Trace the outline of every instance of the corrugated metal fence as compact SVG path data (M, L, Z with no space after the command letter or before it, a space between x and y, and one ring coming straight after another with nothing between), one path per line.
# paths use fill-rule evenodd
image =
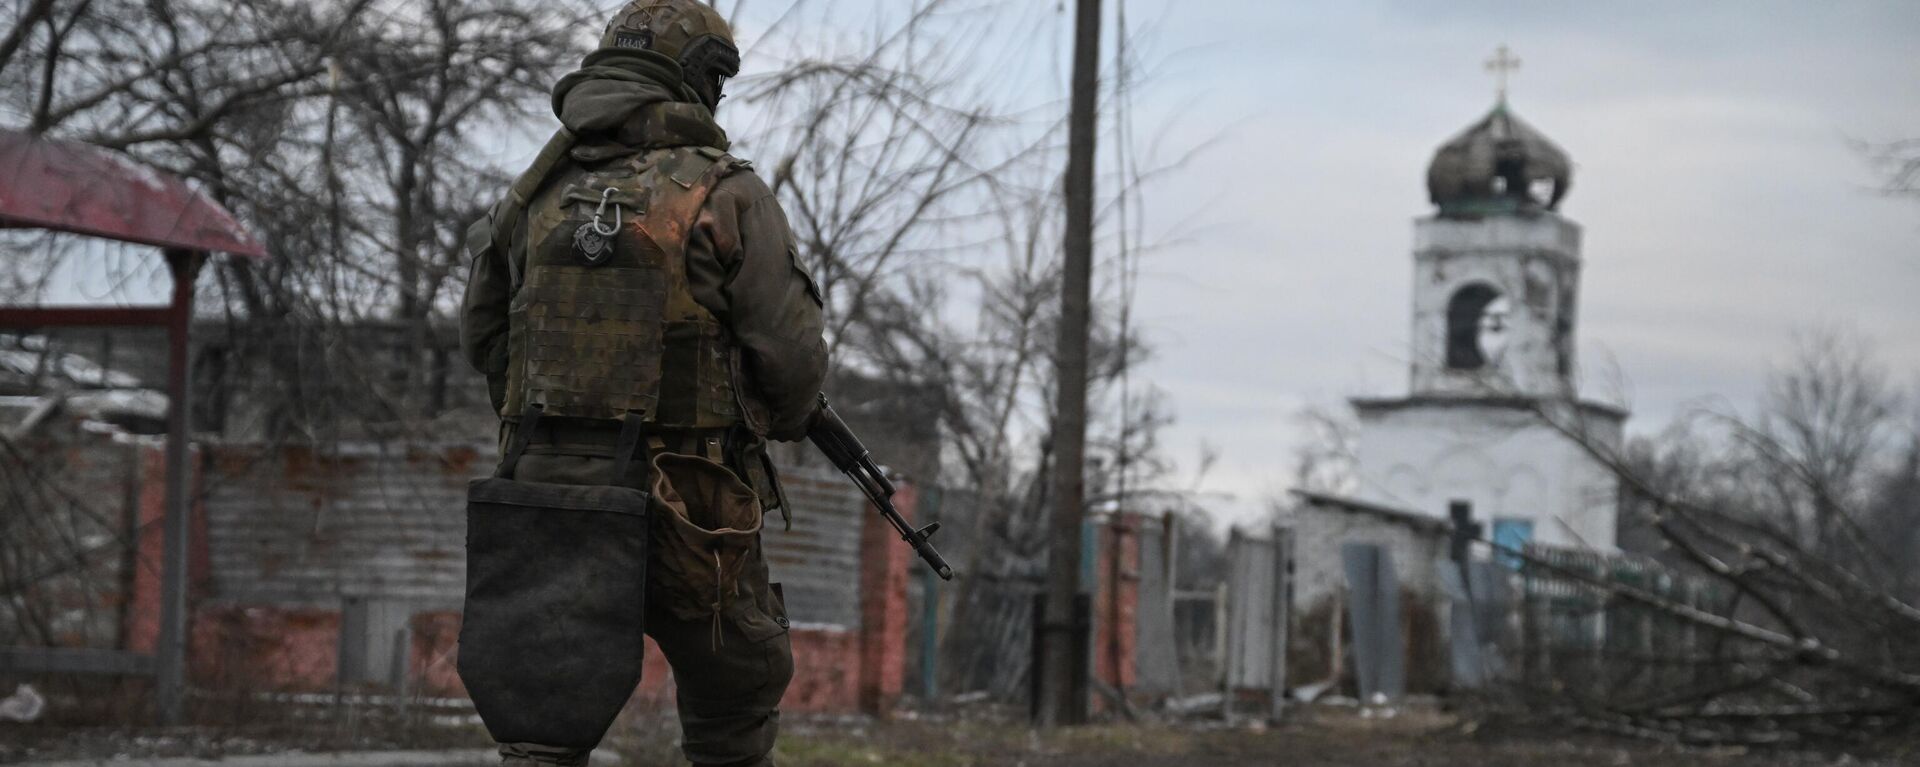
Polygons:
M341 609L343 679L392 681L408 619L417 612L458 610L463 598L465 561L464 499L467 480L492 470L493 451L469 446L401 446L365 443L340 445L330 450L225 446L213 449L204 498L211 568L209 598L214 603ZM764 538L774 579L783 582L790 614L799 626L855 630L860 626L859 545L865 503L854 488L829 466L804 463L783 471L794 523L787 531L777 515L768 522Z
M207 519L211 596L222 602L292 606L339 606L343 600L366 599L409 602L421 609L458 609L464 590L464 498L467 479L493 463L471 447L406 448L381 445L344 445L324 453L306 448L219 447L212 451L213 464L204 481L204 507Z

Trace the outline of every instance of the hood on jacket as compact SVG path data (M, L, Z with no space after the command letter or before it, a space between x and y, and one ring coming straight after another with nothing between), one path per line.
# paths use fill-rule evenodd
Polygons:
M730 143L710 111L683 81L677 64L652 52L602 48L586 56L580 68L560 79L553 91L553 108L563 125L579 137L574 153L576 159L591 161L647 149L680 146L708 146L725 150Z

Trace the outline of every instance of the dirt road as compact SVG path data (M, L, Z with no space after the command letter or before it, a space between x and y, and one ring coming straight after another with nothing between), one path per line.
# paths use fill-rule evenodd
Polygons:
M1880 746L1870 753L1801 752L1780 750L1692 749L1540 727L1484 726L1435 710L1371 712L1350 708L1300 709L1281 727L1224 727L1217 724L1105 724L1041 734L1009 715L901 716L892 720L789 718L777 753L782 767L1251 767L1309 765L1317 767L1777 767L1920 765L1920 747ZM488 739L477 726L439 727L388 736L327 730L310 724L290 729L195 729L168 731L0 728L0 763L38 764L77 759L89 764L148 764L155 757L178 757L180 767L217 767L222 763L190 760L223 758L263 767L419 767L423 765L486 767ZM671 717L631 711L615 728L592 763L597 767L678 765L677 732ZM375 752L394 748L392 765L379 764Z

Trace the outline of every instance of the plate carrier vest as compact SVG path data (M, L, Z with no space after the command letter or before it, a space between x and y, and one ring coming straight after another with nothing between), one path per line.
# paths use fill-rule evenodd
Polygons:
M679 147L653 150L587 167L570 165L556 173L527 207L524 261L509 312L509 362L502 416L515 417L536 404L544 416L620 420L632 414L651 427L682 429L724 428L741 422L764 434L764 406L742 397L740 353L727 328L693 297L685 261L689 235L710 192L728 173L748 166L714 148Z

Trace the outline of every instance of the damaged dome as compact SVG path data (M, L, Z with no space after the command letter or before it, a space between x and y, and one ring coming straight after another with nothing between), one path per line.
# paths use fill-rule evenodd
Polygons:
M1481 120L1444 144L1436 153L1428 171L1427 183L1431 201L1438 206L1443 217L1474 217L1492 214L1556 209L1570 186L1571 163L1566 153L1537 130L1514 115L1503 101Z

